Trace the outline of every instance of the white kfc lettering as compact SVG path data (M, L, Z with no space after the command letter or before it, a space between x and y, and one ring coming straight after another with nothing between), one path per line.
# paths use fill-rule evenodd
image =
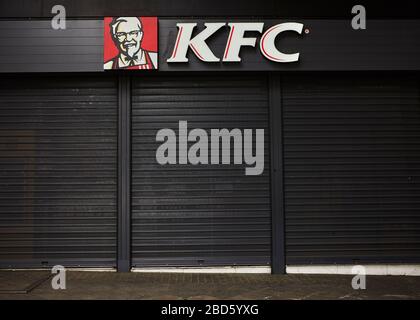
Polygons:
M299 53L289 54L285 54L277 50L275 44L275 40L277 35L285 31L294 31L301 34L303 29L303 24L297 23L281 23L283 24L278 24L268 29L264 34L261 39L260 44L260 48L263 55L268 59L275 62L293 62L298 61L299 57Z
M192 35L197 23L177 23L178 32L171 57L167 61L168 63L179 62L188 62L187 54L189 47L197 58L204 62L218 62L222 59L216 57L206 42L206 41L227 23L217 23L204 23L205 29L198 34L192 39ZM224 62L241 62L240 51L243 46L255 47L257 38L253 37L245 37L245 32L249 31L254 32L262 33L264 27L264 23L246 23L232 22L227 24L230 28L222 60ZM278 24L265 31L260 40L260 50L264 57L272 61L281 63L294 62L299 60L299 53L287 54L278 50L275 44L275 40L280 33L287 31L292 31L302 35L303 24L299 23L292 22Z
M239 62L242 60L239 56L240 50L242 46L248 46L255 47L257 39L255 38L244 38L245 31L257 31L261 33L264 27L264 23L229 23L230 28L230 32L223 59L224 62Z
M167 62L188 62L188 58L186 57L189 46L196 56L201 60L205 62L217 62L221 60L215 56L208 46L205 41L212 35L221 28L227 24L225 23L205 23L206 28L192 39L191 39L193 31L197 24L195 23L177 23L178 33L174 49L171 58L168 59Z

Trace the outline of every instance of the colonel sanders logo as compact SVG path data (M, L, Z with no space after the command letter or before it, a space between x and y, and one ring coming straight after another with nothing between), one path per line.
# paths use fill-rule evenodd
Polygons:
M104 51L104 69L108 70L113 69L158 69L157 40L157 17L119 17L117 18L105 18Z

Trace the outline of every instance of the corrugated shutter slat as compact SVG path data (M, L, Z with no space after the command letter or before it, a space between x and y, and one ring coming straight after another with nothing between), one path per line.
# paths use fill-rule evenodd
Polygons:
M330 76L296 76L285 77L283 83L285 190L287 264L346 263L369 262L380 263L401 262L420 262L420 105L418 80L411 77L368 77L351 75L345 76L335 74Z
M8 267L25 266L36 267L60 264L71 266L115 266L116 248L117 99L116 82L109 77L67 76L45 76L3 77L0 81L0 265Z
M243 78L235 77L196 76L173 77L143 77L134 82L133 92L132 125L132 232L133 264L137 266L156 265L160 266L171 265L191 266L198 265L261 265L270 263L271 224L270 211L267 83L264 79L256 77ZM187 120L189 130L196 128L208 129L265 128L265 170L262 176L245 176L245 165L173 165L161 166L156 161L156 150L161 143L155 141L158 130L171 127L177 134L179 120Z

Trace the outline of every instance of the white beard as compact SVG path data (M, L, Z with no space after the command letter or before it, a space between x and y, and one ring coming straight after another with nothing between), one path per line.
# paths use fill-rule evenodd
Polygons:
M136 46L132 46L127 48L127 55L132 58L136 56L135 55L139 52L140 46L138 42Z

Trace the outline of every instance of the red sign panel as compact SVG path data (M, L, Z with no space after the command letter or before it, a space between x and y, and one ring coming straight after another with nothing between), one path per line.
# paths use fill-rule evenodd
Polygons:
M158 69L158 22L157 17L106 17L104 20L104 70L121 69L134 69L147 70Z

